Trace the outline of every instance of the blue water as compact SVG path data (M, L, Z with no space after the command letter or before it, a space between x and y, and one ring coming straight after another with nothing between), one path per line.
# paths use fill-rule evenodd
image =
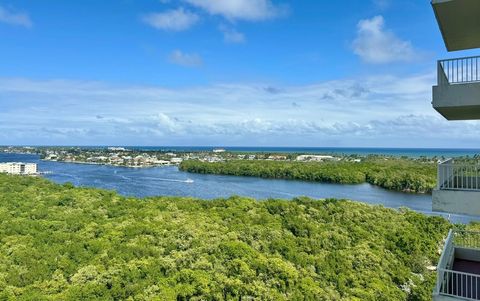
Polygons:
M480 155L480 149L448 148L395 148L343 147L239 147L219 146L219 148L223 148L228 151L235 152L283 153L296 153L319 154L348 155L371 155L404 156L415 158L423 156L428 157L446 157L444 158ZM211 151L217 147L210 146L119 146L131 149L142 151L162 151L185 152ZM106 148L106 146L84 146L79 148L90 149L94 148L99 149Z
M416 211L428 214L434 214L431 210L431 195L412 194L390 191L368 184L350 185L319 183L313 183L297 181L214 175L192 174L180 171L175 166L137 169L121 167L67 163L44 161L40 160L38 156L34 155L0 153L0 162L33 162L39 164L39 170L52 172L43 176L57 183L70 182L78 186L94 187L114 190L123 195L141 197L165 195L172 196L188 196L205 199L211 199L236 195L252 197L259 199L276 198L289 199L299 196L306 196L318 199L327 198L351 199L372 204L377 204L392 208L407 207ZM476 219L471 217L458 215L453 215L449 218L454 222L468 222ZM193 184L187 181L193 179Z

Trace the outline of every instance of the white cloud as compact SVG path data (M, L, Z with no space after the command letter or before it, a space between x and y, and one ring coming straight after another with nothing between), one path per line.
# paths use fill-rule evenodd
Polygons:
M388 8L391 4L391 0L373 0L374 5L380 9L384 9Z
M246 39L245 40L245 36L243 33L239 32L233 28L231 28L225 25L219 25L219 30L223 33L225 42L230 43L244 43Z
M179 9L165 11L160 13L153 13L143 16L142 20L147 24L157 29L169 31L181 31L186 30L190 28L200 20L198 15L183 8L177 8Z
M173 134L181 130L182 130L180 123L174 118L172 118L166 114L162 112L155 116L154 118L154 122L161 128L162 128L168 132Z
M0 22L6 23L7 24L21 26L29 28L33 26L33 23L30 18L28 14L24 13L17 13L10 11L5 8L1 6L0 7Z
M257 21L271 19L282 15L286 13L286 7L273 4L270 0L195 0L184 0L185 2L202 9L213 15L219 15L230 20L240 20Z
M183 7L158 13L151 13L141 17L145 23L158 29L170 31L182 31L190 28L200 20L200 13L204 12L211 15L219 16L231 22L238 20L249 21L263 21L286 15L288 11L287 6L274 4L271 0L180 0L187 4L192 11L185 10ZM223 32L224 40L229 43L243 43L245 40L245 35L232 28L222 25L218 28ZM171 2L168 0L159 0L163 3Z
M413 59L415 55L413 47L409 41L404 41L399 38L392 32L385 28L385 22L383 16L376 16L370 19L361 20L357 26L357 36L353 43L353 47L354 53L361 57L365 62L378 64L398 61L409 61Z
M179 50L174 50L169 56L169 61L174 64L180 65L186 67L198 67L202 65L203 63L202 59L198 54L194 53L185 53Z

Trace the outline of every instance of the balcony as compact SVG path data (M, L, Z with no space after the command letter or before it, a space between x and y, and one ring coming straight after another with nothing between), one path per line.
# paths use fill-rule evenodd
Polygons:
M435 109L448 120L465 120L480 119L480 56L469 57L454 59L450 59L438 61L437 65L438 81L437 86L433 86L433 99L432 104Z
M432 196L432 207L433 211L470 215L480 215L480 165L478 161L474 160L456 160L450 159L443 162L438 165L437 186L433 191Z
M433 295L433 301L462 300L480 300L480 232L476 232L455 230L450 230L445 244L444 249L437 267L437 280Z

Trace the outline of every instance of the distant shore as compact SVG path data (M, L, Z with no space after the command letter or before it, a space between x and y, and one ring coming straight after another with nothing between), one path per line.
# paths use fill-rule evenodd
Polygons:
M158 165L153 165L137 166L123 165L119 164L103 163L96 162L76 161L61 161L57 160L41 159L43 161L53 162L64 163L80 164L87 165L91 165L112 166L116 167L133 168L152 168L159 167L176 166L175 164L171 164L167 165L168 164Z

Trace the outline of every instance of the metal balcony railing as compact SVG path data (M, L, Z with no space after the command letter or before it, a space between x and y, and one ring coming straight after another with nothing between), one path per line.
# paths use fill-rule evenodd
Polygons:
M438 167L437 184L437 189L442 190L453 190L480 191L480 164L475 161L464 161L456 162L452 159L439 163Z
M450 230L445 245L444 249L437 267L437 282L434 291L434 295L443 295L461 299L464 300L480 300L480 275L458 271L453 269L453 264L455 260L455 248L480 249L480 232L463 231L455 230Z
M472 83L476 82L480 82L480 56L476 56L472 57L468 57L462 58L441 60L437 62L438 76L438 85L459 84Z
M463 230L458 230L454 229L456 230L452 230L453 239L452 244L453 242L454 247L464 248L475 249L480 249L480 232Z

